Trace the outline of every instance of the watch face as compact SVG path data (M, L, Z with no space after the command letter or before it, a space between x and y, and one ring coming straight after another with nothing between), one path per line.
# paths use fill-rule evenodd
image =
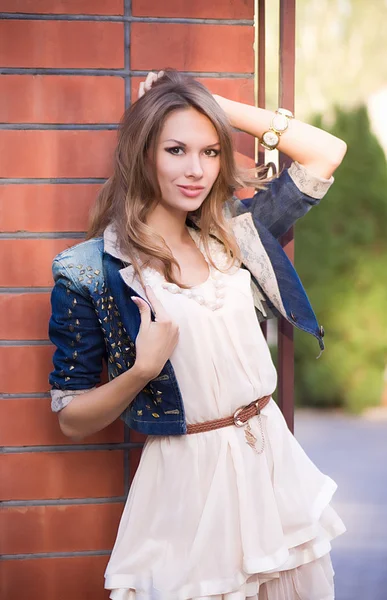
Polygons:
M281 114L276 114L273 118L271 124L272 128L281 133L285 131L288 127L288 121L287 117Z
M268 131L263 134L262 139L266 145L272 148L274 148L278 145L279 141L279 136L273 131Z
M282 108L278 108L276 112L279 114L285 115L286 116L291 119L295 117L294 116L292 112L290 110Z

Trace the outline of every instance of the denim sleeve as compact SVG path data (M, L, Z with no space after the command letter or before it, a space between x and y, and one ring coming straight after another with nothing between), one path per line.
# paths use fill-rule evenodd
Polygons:
M333 177L326 179L315 176L307 169L295 161L289 168L284 170L280 175L269 182L264 189L258 191L253 197L238 202L235 207L237 215L248 212L271 232L274 237L279 238L289 230L299 218L303 216L314 206L318 204L334 181Z
M77 286L66 267L56 258L53 264L53 274L55 283L51 296L52 313L49 324L49 336L56 349L53 358L53 364L54 368L49 377L49 381L53 388L52 393L52 409L56 411L61 410L77 393L91 389L99 382L105 355L105 346L102 330L91 299L86 292Z

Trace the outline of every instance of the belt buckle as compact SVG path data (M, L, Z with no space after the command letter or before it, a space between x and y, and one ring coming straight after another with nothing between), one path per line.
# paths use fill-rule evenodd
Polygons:
M244 427L248 422L248 420L244 421L242 421L239 417L242 411L251 406L254 405L256 406L257 412L256 414L259 415L260 413L259 404L259 400L256 400L247 405L242 406L235 411L233 415L234 425L237 427Z

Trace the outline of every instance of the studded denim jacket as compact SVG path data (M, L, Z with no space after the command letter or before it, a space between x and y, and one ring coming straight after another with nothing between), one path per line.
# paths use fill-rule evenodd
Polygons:
M52 308L49 330L50 339L56 348L53 359L54 368L49 378L52 389L52 410L59 411L77 395L92 389L99 383L104 361L107 365L109 381L132 367L136 357L135 342L140 325L139 312L131 297L145 295L132 266L119 251L113 225L109 226L102 237L91 239L66 250L56 256L53 262L53 275L55 283L51 296ZM252 290L258 318L263 319L281 315L293 325L315 336L323 350L323 328L318 325L315 315L296 272L277 239L324 196L333 181L315 177L297 162L293 164L251 199L240 201L235 199L225 207L241 251L243 266L250 271L252 278ZM148 383L120 416L128 426L142 433L156 435L177 435L186 433L184 407L178 383L171 362L167 361L160 374Z

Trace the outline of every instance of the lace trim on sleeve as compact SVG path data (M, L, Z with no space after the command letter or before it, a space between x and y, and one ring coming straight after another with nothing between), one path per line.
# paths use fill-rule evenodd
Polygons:
M51 410L54 412L59 412L73 400L74 396L91 391L91 390L95 389L95 385L93 388L78 390L59 390L55 389L51 390Z
M295 161L290 166L288 170L289 175L295 184L301 192L315 199L322 199L327 192L334 181L333 175L328 179L316 176L309 170L306 167Z

